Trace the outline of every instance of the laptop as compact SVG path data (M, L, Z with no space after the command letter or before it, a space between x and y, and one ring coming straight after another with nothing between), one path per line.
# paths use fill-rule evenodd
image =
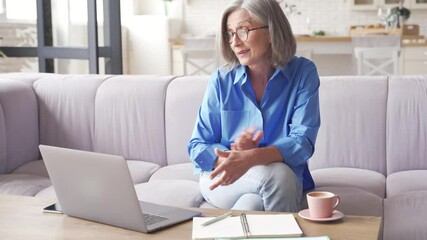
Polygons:
M201 213L180 208L139 201L133 184L127 164L124 158L119 156L83 151L43 145L39 147L49 175L56 193L61 210L65 214L75 217L115 226L146 233L150 232L188 220L200 215Z

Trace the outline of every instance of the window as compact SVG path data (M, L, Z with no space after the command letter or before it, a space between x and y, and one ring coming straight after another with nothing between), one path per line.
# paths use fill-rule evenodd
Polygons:
M3 27L15 30L20 30L15 26L22 25L27 28L37 28L37 34L41 34L45 38L39 38L43 41L36 42L37 46L33 44L27 45L16 43L10 40L16 37L14 32L3 38L7 40L7 45L1 47L8 56L21 58L28 57L38 57L38 67L40 72L55 72L54 59L56 63L70 62L71 59L74 62L89 61L88 72L94 74L99 72L99 60L103 58L109 59L104 61L105 69L105 73L110 74L122 74L121 32L120 9L120 1L116 0L51 0L47 1L25 0L0 0L1 11L0 12L0 20L5 24L0 24L0 28ZM98 32L97 22L95 19L96 16L101 26L108 27L103 38L108 45L101 47L97 36ZM74 46L70 47L69 35L72 37L79 38L88 41L84 46L78 47ZM36 25L38 9L42 17L44 12L48 19L44 21L46 26ZM84 27L82 34L67 35L66 30L74 30L74 25L77 25L76 29ZM63 46L54 43L61 42L57 40L67 40ZM101 18L108 22L102 24ZM76 31L68 31L72 33L76 33ZM60 19L65 19L65 21L60 21ZM48 11L47 15L44 11ZM54 22L56 25L52 26Z
M36 1L34 0L0 0L0 20L5 21L30 21L34 22L35 21L37 16L36 11ZM21 7L24 6L26 7Z
M87 0L68 0L69 19L70 23L77 24L87 24L87 18L88 14L87 9ZM96 1L97 9L97 19L98 23L102 23L103 21L103 0L98 0ZM59 4L63 4L68 1L60 0L52 0L52 2L56 1Z
M4 21L5 17L5 4L4 0L0 0L0 21Z

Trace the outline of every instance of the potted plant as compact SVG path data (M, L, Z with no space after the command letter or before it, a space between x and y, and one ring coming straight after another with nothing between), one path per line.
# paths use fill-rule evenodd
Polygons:
M394 7L393 9L392 7L391 13L394 14L398 15L404 18L402 19L405 21L409 18L411 13L410 10L404 7L400 8L398 7Z
M399 28L403 26L405 21L409 18L411 13L410 10L404 7L403 6L403 0L400 0L398 6L391 9L391 15L395 16L396 20L396 27L398 27Z

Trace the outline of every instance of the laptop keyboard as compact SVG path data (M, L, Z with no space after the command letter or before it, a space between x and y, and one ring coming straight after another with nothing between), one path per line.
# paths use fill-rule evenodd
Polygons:
M168 219L168 218L156 215L148 214L143 214L144 220L147 225L150 225L155 224Z

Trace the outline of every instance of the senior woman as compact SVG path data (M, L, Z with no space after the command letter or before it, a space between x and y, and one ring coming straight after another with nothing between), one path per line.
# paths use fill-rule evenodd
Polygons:
M307 59L295 56L296 44L289 22L276 0L238 0L232 2L225 10L222 16L219 43L223 57L227 63L224 67L218 69L211 75L207 89L197 117L193 133L188 145L189 155L194 164L195 174L200 173L200 188L204 199L215 207L227 209L281 211L295 212L299 210L303 192L315 187L309 171L307 162L314 152L315 141L320 124L320 116L318 99L319 77L314 63Z

